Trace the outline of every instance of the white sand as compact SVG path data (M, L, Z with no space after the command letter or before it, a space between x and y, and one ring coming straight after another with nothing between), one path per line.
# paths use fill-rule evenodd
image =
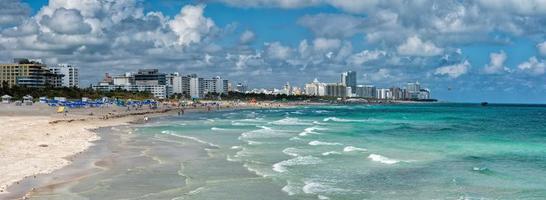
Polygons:
M39 174L47 174L59 169L71 163L69 158L86 150L93 144L92 142L99 139L96 133L89 131L100 127L115 126L120 125L143 118L143 116L125 116L130 113L156 112L161 111L147 109L127 111L119 107L99 108L73 109L67 115L55 113L55 108L44 105L36 104L32 106L19 106L0 104L0 194L8 192L7 187L29 177ZM286 104L269 103L249 104L229 103L227 108L250 108L273 107L286 107L292 105ZM186 109L190 111L208 110L204 107ZM148 116L161 115L163 114L146 114ZM60 120L63 122L55 123L49 123ZM105 121L104 116L109 116ZM69 122L66 120L74 120Z
M93 141L100 138L90 130L103 126L110 126L122 124L125 120L120 119L103 121L93 121L50 124L52 117L44 116L36 116L4 117L0 116L0 190L6 193L6 187L16 183L24 178L39 174L48 173L61 168L71 163L69 157L85 150L91 146Z

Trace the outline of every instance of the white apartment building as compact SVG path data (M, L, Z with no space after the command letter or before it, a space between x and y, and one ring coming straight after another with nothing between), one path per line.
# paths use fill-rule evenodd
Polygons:
M66 64L59 64L56 66L49 67L50 72L57 74L60 74L65 75L62 78L61 82L63 87L79 87L79 69L76 67L72 65Z

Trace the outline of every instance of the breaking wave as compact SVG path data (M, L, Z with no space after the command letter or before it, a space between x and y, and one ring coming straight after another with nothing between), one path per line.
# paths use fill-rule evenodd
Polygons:
M288 171L287 167L293 166L304 165L311 165L318 164L322 163L322 160L316 157L312 156L299 156L294 158L276 163L272 166L273 171L275 171L281 173Z

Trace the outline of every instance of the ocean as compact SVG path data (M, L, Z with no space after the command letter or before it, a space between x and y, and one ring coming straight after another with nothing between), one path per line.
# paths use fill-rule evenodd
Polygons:
M88 166L85 175L48 189L39 189L30 196L34 199L245 199L251 200L260 199L546 199L546 106L510 105L449 104L435 103L428 104L304 106L292 108L264 109L197 113L153 119L151 123L102 130L103 134L123 131L125 136L110 141L108 145L97 145L92 152L102 152L99 160Z

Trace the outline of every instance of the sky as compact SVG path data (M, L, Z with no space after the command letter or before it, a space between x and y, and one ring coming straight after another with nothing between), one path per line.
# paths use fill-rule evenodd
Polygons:
M338 0L154 0L0 0L0 62L5 63L20 57L40 59L50 65L66 63L80 67L81 87L100 81L104 73L118 74L143 68L157 68L164 72L196 73L204 77L219 75L234 82L246 81L250 88L279 88L287 82L300 87L316 78L323 82L338 82L341 71L356 70L359 84L372 84L378 87L402 86L407 82L419 81L423 86L431 89L433 98L449 101L462 102L546 103L546 0L540 0Z

